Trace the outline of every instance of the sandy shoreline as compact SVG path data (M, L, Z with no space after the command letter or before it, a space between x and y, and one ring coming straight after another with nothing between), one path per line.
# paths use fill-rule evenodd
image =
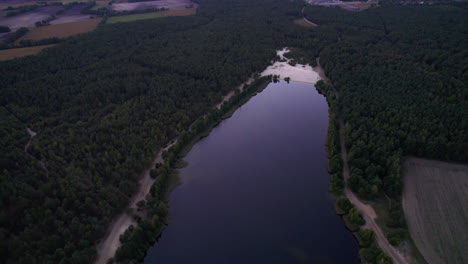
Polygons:
M141 200L144 200L148 194L154 181L150 176L150 171L155 168L157 163L163 163L162 153L178 141L174 140L168 145L159 151L157 155L153 160L149 168L143 172L143 176L139 181L138 191L130 200L129 206L111 223L109 230L104 239L97 245L97 251L98 255L95 264L106 264L108 259L112 258L120 245L119 237L132 225L136 225L137 223L128 211L136 212L137 208L136 204ZM309 65L303 65L299 64L292 66L287 63L291 60L285 58L284 54L288 52L288 47L276 52L282 59L286 59L286 62L276 62L269 66L262 72L261 76L274 75L280 75L282 80L286 77L290 77L292 81L308 83L314 84L321 79L318 72ZM250 84L255 80L251 76L249 79L223 97L220 103L213 106L219 110L223 103L231 99L236 93L236 91L242 91L245 84Z
M138 191L130 200L130 205L111 223L110 228L104 240L98 244L97 249L98 256L95 262L97 264L106 264L108 259L112 258L115 255L116 251L120 245L120 235L124 233L131 225L136 225L137 223L128 211L129 209L135 213L137 209L136 205L140 200L144 200L149 193L152 185L155 181L150 175L150 171L155 168L157 163L163 163L162 153L168 149L178 141L172 140L170 144L160 150L156 157L153 160L149 168L144 171L143 175L138 184Z
M321 78L319 74L313 67L308 64L302 64L290 65L291 60L287 58L283 55L291 50L286 47L281 50L277 51L277 55L284 61L277 61L272 64L265 69L261 74L261 76L274 75L279 75L281 80L283 80L288 77L293 81L314 84L318 82Z
M143 177L139 180L137 193L130 199L129 205L111 224L108 232L103 240L97 245L97 258L94 264L106 264L108 260L114 256L121 243L119 239L120 235L124 233L131 225L136 225L137 223L128 211L136 212L137 208L136 204L141 200L144 200L149 193L152 185L155 180L150 177L150 171L155 168L157 163L163 163L162 153L167 150L172 146L177 143L177 139L171 141L171 143L159 151L157 155L153 160L149 168L143 172ZM235 95L237 90L242 91L245 84L249 84L253 82L255 78L251 77L248 80L223 97L220 103L216 104L215 108L219 109L224 102L228 101L231 97Z
M244 88L244 85L248 85L252 83L255 80L252 75L248 80L240 85L223 97L222 101L215 105L216 110L217 109L220 109L224 102L226 102L230 100L236 93L236 91L242 92Z

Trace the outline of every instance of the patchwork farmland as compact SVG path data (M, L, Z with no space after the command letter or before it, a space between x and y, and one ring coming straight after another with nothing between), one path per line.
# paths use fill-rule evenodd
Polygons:
M88 14L82 14L81 11L86 7L83 5L76 5L62 13L64 14L57 15L55 19L50 22L50 24L54 25L55 24L60 24L74 22L82 20L86 20L91 18L95 16L91 16Z
M48 6L37 8L36 10L17 15L8 17L0 17L0 25L8 27L12 29L17 29L23 27L34 27L36 22L46 20L50 18L55 15L58 11L63 10L63 6L59 6L53 5L55 6Z

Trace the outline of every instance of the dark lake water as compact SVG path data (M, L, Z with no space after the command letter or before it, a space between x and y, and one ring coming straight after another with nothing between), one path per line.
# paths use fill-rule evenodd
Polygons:
M212 131L210 135L197 143L184 159L190 164L180 171L181 183L171 194L169 203L171 220L158 242L149 251L144 263L173 264L185 263L228 264L253 263L257 264L290 263L359 263L357 243L340 218L334 213L333 198L328 192L329 180L326 167L327 163L325 145L328 122L328 111L325 98L319 94L311 84L281 82L269 85L265 90L236 111L232 117L224 121Z

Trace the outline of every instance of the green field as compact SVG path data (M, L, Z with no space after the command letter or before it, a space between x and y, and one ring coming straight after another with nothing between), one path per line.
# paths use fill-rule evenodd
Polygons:
M163 17L163 15L159 12L152 12L154 13L136 14L128 15L111 17L108 19L106 23L109 24L123 22L127 22L146 19L151 19Z

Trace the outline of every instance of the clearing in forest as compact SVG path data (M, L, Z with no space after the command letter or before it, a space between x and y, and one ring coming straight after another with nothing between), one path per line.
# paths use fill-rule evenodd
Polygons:
M38 40L50 38L65 38L71 36L88 32L94 30L102 19L103 18L96 18L74 22L54 25L50 25L46 26L33 28L26 34L18 40L18 42L22 40Z
M36 55L37 54L44 49L48 48L53 46L57 44L50 44L52 45L47 45L31 47L21 48L10 49L0 50L0 61L6 60L10 60L16 58L32 55Z
M294 20L294 23L301 26L306 27L317 27L318 25L308 20L304 17L304 18Z
M108 24L116 23L121 22L129 22L138 20L158 18L172 16L185 16L192 15L196 14L196 8L188 8L186 9L175 10L171 10L156 12L148 13L136 14L110 17L106 22Z
M468 231L468 166L437 161L415 158L411 157L405 160L403 206L410 233L419 250L428 263L468 263L468 241L467 237Z

